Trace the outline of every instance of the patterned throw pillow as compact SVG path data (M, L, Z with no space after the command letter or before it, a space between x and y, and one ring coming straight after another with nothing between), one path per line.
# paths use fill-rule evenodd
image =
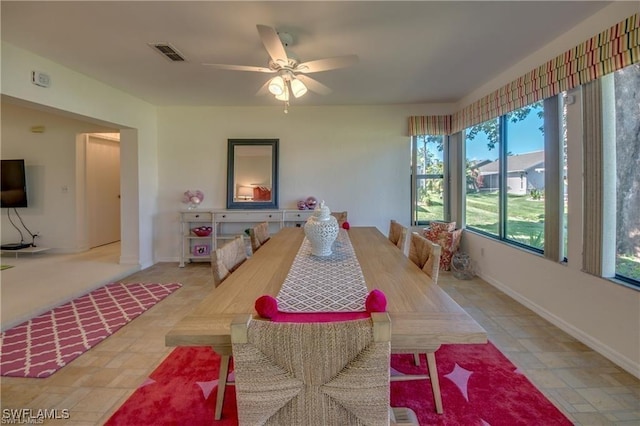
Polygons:
M430 228L436 231L442 231L451 232L455 230L456 228L456 222L437 222L435 221L430 223Z
M450 231L446 230L434 229L433 227L426 229L424 234L427 239L441 246L440 269L446 271L450 270L451 261L453 256L458 250L462 234L462 229ZM433 222L430 224L433 226ZM455 222L451 222L455 225Z

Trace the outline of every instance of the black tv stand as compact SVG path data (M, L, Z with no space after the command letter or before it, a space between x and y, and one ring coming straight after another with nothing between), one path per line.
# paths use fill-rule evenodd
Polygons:
M25 243L11 243L9 244L5 244L0 246L1 251L2 250L20 250L31 247L32 245L33 244Z

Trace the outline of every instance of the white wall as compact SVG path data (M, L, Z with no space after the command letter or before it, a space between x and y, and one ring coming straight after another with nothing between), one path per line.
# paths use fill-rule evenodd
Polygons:
M640 378L640 292L601 278L595 277L575 269L479 235L465 231L462 240L462 247L477 263L479 276L531 309L636 376ZM484 248L484 257L480 254Z
M1 159L25 159L29 208L16 209L31 232L41 234L36 240L37 245L53 248L60 252L72 252L87 248L77 246L76 211L76 135L80 133L111 130L105 127L53 114L3 102L1 111L2 133ZM2 231L2 243L20 242L20 236L7 219L7 209L2 209L1 227ZM33 133L29 130L34 126L44 126L44 133ZM31 242L28 232L21 228L26 242ZM10 210L15 223L20 227L20 223Z
M154 263L153 256L154 217L157 210L158 180L157 153L157 117L155 107L126 93L104 84L79 73L2 41L1 59L2 69L0 89L5 100L17 101L31 108L48 110L54 113L121 130L122 204L122 240L121 263L138 263L145 267ZM33 69L48 73L51 78L51 87L44 88L30 84L30 74Z
M577 102L569 107L568 116L569 206L569 231L568 264L558 263L471 232L465 232L462 239L462 249L469 253L479 266L479 276L511 296L636 376L640 378L640 292L617 283L581 272L582 264L582 136L581 124L580 95L578 90L575 94ZM638 11L638 2L615 2L600 13L584 22L544 48L528 57L464 99L459 106L465 105L514 79L540 64Z
M452 113L452 104L373 107L301 107L294 104L286 115L280 107L259 107L251 108L233 107L215 108L183 107L159 108L159 164L160 170L159 215L156 254L157 260L178 261L180 242L178 210L186 208L181 202L182 193L188 189L200 189L206 194L201 208L226 208L226 181L227 139L246 138L279 138L279 208L296 209L297 201L312 195L325 202L333 211L347 211L350 224L376 226L386 234L391 218L408 225L410 220L410 139L408 135L408 115Z

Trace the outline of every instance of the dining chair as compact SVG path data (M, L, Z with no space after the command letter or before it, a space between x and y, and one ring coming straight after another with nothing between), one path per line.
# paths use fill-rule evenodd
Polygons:
M237 237L223 246L217 249L212 253L211 258L212 271L214 280L214 286L216 287L220 284L247 259L246 247L242 236Z
M409 250L409 259L431 278L434 284L437 284L439 276L441 249L440 245L432 242L431 241L415 232L414 231L411 235Z
M331 212L331 215L335 217L337 221L340 228L342 228L345 222L347 222L348 213L347 211L343 211L341 212Z
M236 317L231 325L231 337L234 361L236 394L239 424L279 425L286 424L306 425L322 423L336 425L389 425L394 410L390 410L390 349L391 325L387 312L371 313L371 318L350 321L301 323L273 322L246 315Z
M252 250L254 253L265 243L270 239L269 225L268 222L264 222L255 226L250 229L250 238Z
M417 232L411 233L409 252L409 259L431 278L434 284L437 284L439 272L441 247L418 234ZM427 375L405 376L405 379L424 379L426 378L430 380L436 412L440 414L443 412L443 408L436 363L435 352L425 352L427 363ZM414 351L414 361L416 365L420 366L420 354Z
M402 225L395 220L391 220L389 228L388 239L395 245L404 253L406 253L405 245L406 241L407 232L407 228Z

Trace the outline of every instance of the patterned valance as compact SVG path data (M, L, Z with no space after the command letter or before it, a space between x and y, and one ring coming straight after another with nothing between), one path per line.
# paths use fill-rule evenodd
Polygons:
M639 14L635 14L569 50L455 113L449 119L450 133L455 133L473 125L486 121L530 104L556 95L599 78L606 74L613 72L640 61L640 21ZM416 120L427 123L445 121L447 116L410 117L409 124L410 134L442 134L429 132L434 129L442 129L437 126L416 126Z
M451 123L452 115L439 115L437 116L409 116L409 133L411 136L422 135L447 135L451 133Z

